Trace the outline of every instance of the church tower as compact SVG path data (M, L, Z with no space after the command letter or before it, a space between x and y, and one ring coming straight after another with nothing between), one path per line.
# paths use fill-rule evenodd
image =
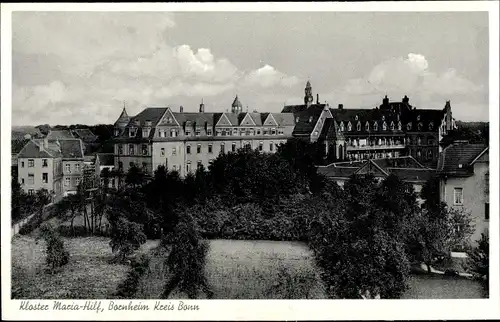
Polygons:
M237 114L242 112L242 104L239 100L238 96L237 94L232 104L231 112Z
M124 106L122 112L117 120L114 124L114 135L117 136L121 135L124 129L128 124L130 120L130 118L126 111L125 104L124 102Z
M306 107L310 107L313 102L314 99L312 93L312 88L310 82L311 81L307 81L305 89L304 105L305 103Z

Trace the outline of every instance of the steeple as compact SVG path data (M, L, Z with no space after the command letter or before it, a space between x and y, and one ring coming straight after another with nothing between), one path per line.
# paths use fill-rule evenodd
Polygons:
M204 110L205 104L204 106L203 97L200 105L199 110L200 113L204 113L205 109Z
M306 84L305 91L304 104L308 107L310 107L313 102L314 99L312 93L312 89L310 81L308 80Z
M231 112L234 113L241 113L242 111L242 104L239 99L238 96L237 94L232 104Z
M123 109L119 117L114 124L115 132L115 136L119 136L122 131L128 124L130 120L130 118L127 113L126 111L125 102L124 103Z

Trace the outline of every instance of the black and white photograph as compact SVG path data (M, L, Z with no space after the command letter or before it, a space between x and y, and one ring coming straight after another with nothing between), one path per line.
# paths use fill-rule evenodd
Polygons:
M492 18L498 28L498 2L488 7L483 1L481 10L455 10L450 2L440 10L355 10L287 10L286 4L255 11L250 3L238 10L225 10L218 4L180 4L171 10L121 9L118 3L77 10L55 4L34 9L9 10L9 33L2 30L2 247L9 251L2 259L2 297L10 298L12 309L37 319L42 314L72 313L75 319L91 312L93 317L164 318L169 310L203 315L203 310L219 300L361 300L350 304L390 300L498 300L498 244L490 253L490 237L498 243L498 38L492 38Z

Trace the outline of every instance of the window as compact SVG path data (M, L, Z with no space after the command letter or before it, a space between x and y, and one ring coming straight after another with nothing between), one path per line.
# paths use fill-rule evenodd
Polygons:
M129 147L129 155L134 155L134 145L130 144Z
M407 124L407 129L409 132L412 128L412 123L411 122Z
M201 131L197 129L195 132L195 136L200 136L201 132Z
M236 152L236 143L233 142L232 145L232 152Z
M221 151L221 153L225 153L225 144L223 143L221 143L220 153Z
M251 149L252 147L251 148L251 143L250 142L246 142L245 145L245 147Z
M48 160L46 159L42 159L42 167L48 167Z
M206 132L208 136L212 136L212 129L207 129Z
M382 128L383 126L383 131L386 131L387 129L387 125L385 121L384 120L383 124Z
M65 177L65 182L64 184L67 188L70 184L70 179L68 176L66 179Z
M75 166L75 171L78 172L80 171L80 164L76 163Z
M186 129L185 132L185 136L190 136L191 134L189 133L191 133L189 129Z
M398 130L401 130L402 128L402 124L399 120L398 125Z
M378 123L376 122L374 122L373 129L374 127L374 131L378 131Z
M203 161L199 160L197 162L197 168L199 168L203 166L202 162Z
M489 203L485 203L485 220L489 220Z
M422 129L422 123L419 123L418 126L418 131L421 131Z
M432 150L428 150L427 157L428 160L432 160L433 156L433 154Z
M123 147L121 145L118 147L118 151L119 155L123 155Z
M357 131L361 131L361 124L359 121L357 124Z
M259 144L259 151L262 151L263 149L263 144L261 141Z
M142 154L144 155L148 155L148 145L144 145L146 144L142 145Z
M274 143L272 142L270 142L269 146L269 150L272 151L274 151Z
M34 167L34 159L29 159L28 162L28 167Z
M281 135L285 134L284 133L284 132L283 128L279 128L278 130L278 134ZM257 130L257 134L260 134L260 130Z
M21 179L21 184L24 184L25 182L24 178Z
M454 204L457 205L463 205L463 188L454 188Z
M34 189L29 189L28 192L29 195L34 195L35 192Z
M394 122L391 122L390 127L391 130L394 130L395 126L394 127Z
M144 128L142 131L142 137L148 137L150 133L150 129L148 128Z
M28 184L33 185L34 183L34 174L28 174Z
M417 139L417 145L421 145L422 143L422 139L423 138L419 137Z
M186 152L187 154L191 154L191 147L192 146L188 145L186 147Z
M268 135L268 133L269 133L267 128L264 128L263 131L263 135Z
M187 161L186 166L186 172L190 172L191 170L191 161Z
M177 131L174 129L173 129L170 131L171 137L177 137Z
M299 121L299 117L296 117L295 119L295 123L298 123Z
M213 146L214 145L210 144L208 146L208 153L213 153Z
M24 161L21 161L21 167L24 168Z
M348 131L351 131L352 130L352 126L350 122L348 124Z
M165 156L165 148L161 148L161 156Z
M200 154L201 152L201 144L197 144L197 154Z
M312 123L313 119L313 118L311 115L309 118L309 123Z
M343 122L340 122L340 126L339 124L340 128L340 131L343 132L344 130L344 126Z
M172 150L172 155L176 155L176 147L173 147ZM189 149L190 151L190 147L189 145Z
M147 164L148 163L144 162L142 164L142 171L145 173L149 172L147 170Z
M276 129L274 128L271 129L271 134L274 135L276 135Z
M234 136L238 135L238 129L237 128L233 128L232 133L233 137ZM230 132L229 128L228 130L228 134Z
M65 172L70 173L71 173L71 164L65 164Z
M365 130L368 131L369 131L370 127L369 129L369 122L367 121L365 125Z
M80 177L76 177L75 180L76 185L77 187L80 183L81 179Z
M134 128L130 128L129 131L129 137L135 137L136 135L136 129Z
M429 131L432 131L433 129L433 122L430 122L429 125Z

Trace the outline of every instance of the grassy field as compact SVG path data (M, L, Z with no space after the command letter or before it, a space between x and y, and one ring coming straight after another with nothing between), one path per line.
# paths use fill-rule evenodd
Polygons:
M304 244L288 242L258 241L212 240L207 260L207 275L209 283L217 299L322 299L326 298L323 287L313 263L310 251ZM135 297L149 299L158 298L166 281L163 261L166 255L160 248L151 253L150 271L141 280L140 287ZM185 294L175 293L170 298L185 298ZM201 293L199 297L203 298L205 294Z
M112 256L108 238L89 237L85 238L64 239L66 247L70 254L70 261L61 271L53 275L45 272L45 244L41 239L37 245L32 237L18 236L14 237L11 244L12 264L12 289L14 298L33 299L83 299L87 298L98 299L109 298L116 289L117 285L125 279L130 266L107 263ZM142 247L141 251L147 251L156 245L155 241L150 241Z

